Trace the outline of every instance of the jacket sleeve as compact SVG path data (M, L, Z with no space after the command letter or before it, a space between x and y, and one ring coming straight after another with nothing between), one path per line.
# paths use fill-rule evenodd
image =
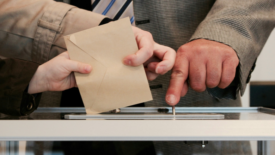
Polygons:
M80 9L68 4L51 0L0 0L0 55L10 58L18 58L39 63L40 64L45 62L66 50L66 47L64 41L63 36L93 27L100 25L98 24L106 17L98 14Z
M66 48L63 37L70 34L93 27L98 26L105 17L101 15L88 11L83 10L67 4L50 0L0 0L0 55L9 59L1 60L0 71L0 112L11 115L25 115L31 113L38 105L40 95L35 97L26 93L27 86L38 65L43 63L54 57L62 52L66 51Z
M35 95L31 95L27 93L28 85L37 68L39 65L38 63L17 59L0 59L0 113L11 115L18 115L16 116L26 115L32 112L37 108L40 98L40 94Z
M255 66L255 62L272 30L274 29L275 23L275 0L217 0L208 14L205 19L201 22L191 39L191 41L197 39L201 39L201 38L215 41L223 43L233 48L236 52L238 56L240 61L235 78L238 82L237 90L235 93L240 91L243 96L247 83L249 82L251 74ZM227 89L216 91L219 88L212 89L208 89L209 92L216 97L224 97L229 92L231 87L228 87Z

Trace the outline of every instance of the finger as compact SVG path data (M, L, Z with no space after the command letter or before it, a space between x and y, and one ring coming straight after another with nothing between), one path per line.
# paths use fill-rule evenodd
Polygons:
M69 54L67 51L65 52L63 52L59 55L64 57L66 57L64 58L70 59Z
M148 66L149 63L154 62L158 62L162 61L158 58L154 56L153 56L144 63L143 64L144 66Z
M158 76L158 74L150 72L151 71L146 71L146 75L148 80L151 81L155 80Z
M191 88L196 91L199 92L203 92L206 88L206 66L204 62L199 59L196 59L190 62L190 64L189 79Z
M92 67L88 64L83 63L71 60L64 62L67 64L65 65L67 70L70 72L74 71L75 72L84 73L82 74L89 73L90 73L92 69Z
M207 64L206 82L207 87L209 88L213 88L218 86L220 82L222 69L222 61L214 58L210 60Z
M137 41L139 48L139 50L134 54L126 56L123 61L125 65L134 66L138 66L142 64L147 61L151 56L152 58L153 53L153 49L154 43L153 38L146 35L144 35Z
M152 62L148 64L147 68L150 72L155 73L157 65L160 63L158 62Z
M188 86L187 81L185 81L181 92L181 97L185 96L188 91Z
M238 62L234 62L234 60L225 60L223 63L222 69L222 73L220 82L218 86L218 87L223 89L229 86L234 79L235 77L236 72L236 68L238 64Z
M162 45L156 44L155 46L155 50L154 52L157 57L162 60L157 66L156 70L155 72L159 74L163 74L162 75L166 73L173 68L175 61L176 56L176 52L173 49Z
M188 61L187 57L186 57L179 52L177 55L175 65L172 72L170 82L166 95L166 101L169 105L173 106L177 104L179 102L182 90L185 82L188 76L189 61Z
M75 76L72 72L69 76L70 78L70 88L75 87L77 87L76 78L75 80Z

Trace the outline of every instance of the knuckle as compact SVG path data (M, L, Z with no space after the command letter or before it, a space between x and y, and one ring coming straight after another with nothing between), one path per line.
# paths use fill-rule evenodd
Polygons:
M146 57L149 58L153 56L153 51L151 50L146 50L145 53Z
M206 46L200 45L202 46L197 46L195 51L196 55L200 55L204 54L209 51Z
M196 47L197 52L201 52L206 50L206 47L202 45Z
M151 38L153 38L152 34L150 32L146 31L145 32L146 36L147 36Z
M190 49L188 45L185 44L185 45L180 46L178 50L178 53L183 53L189 50Z
M143 37L147 37L148 38L153 39L153 35L149 32L147 31L143 31Z
M186 73L184 73L181 69L175 68L177 69L174 69L171 75L171 79L180 78L185 78L187 76Z

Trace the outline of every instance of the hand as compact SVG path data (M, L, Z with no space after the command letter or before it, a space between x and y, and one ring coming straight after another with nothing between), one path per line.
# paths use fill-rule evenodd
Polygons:
M152 80L156 79L159 75L162 75L171 70L173 66L175 61L176 53L173 49L166 46L161 45L154 42L152 35L148 32L135 27L133 27L133 29L137 44L138 44L139 50L134 54L126 56L123 61L125 65L134 66L138 66L142 64L144 65L147 77L147 79L151 81Z
M175 63L171 77L170 84L166 96L166 102L170 105L176 105L179 101L181 97L185 96L188 90L187 80L189 77L189 84L191 88L198 92L205 91L206 87L211 88L218 87L223 89L229 86L235 77L236 69L239 63L239 60L237 56L235 51L230 47L221 43L216 42L203 39L198 39L181 46L178 50Z
M79 62L74 61L69 59L69 57L68 52L65 52L45 63L39 66L36 72L30 82L29 85L28 93L31 94L47 91L62 91L77 86L73 72L73 71L81 73L86 74L91 72L92 68L90 65Z

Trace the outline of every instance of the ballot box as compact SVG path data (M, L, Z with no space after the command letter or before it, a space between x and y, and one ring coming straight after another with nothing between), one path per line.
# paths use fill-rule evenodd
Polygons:
M4 151L11 153L17 151L20 147L19 143L23 141L116 141L186 141L186 143L199 142L202 147L207 147L207 142L212 141L258 141L258 154L266 154L268 147L266 142L275 140L275 110L262 107L252 107L248 108L238 107L176 107L174 116L171 107L130 107L118 109L106 113L95 115L86 115L84 108L38 108L35 112L28 116L20 117L1 115L0 120L0 155Z

